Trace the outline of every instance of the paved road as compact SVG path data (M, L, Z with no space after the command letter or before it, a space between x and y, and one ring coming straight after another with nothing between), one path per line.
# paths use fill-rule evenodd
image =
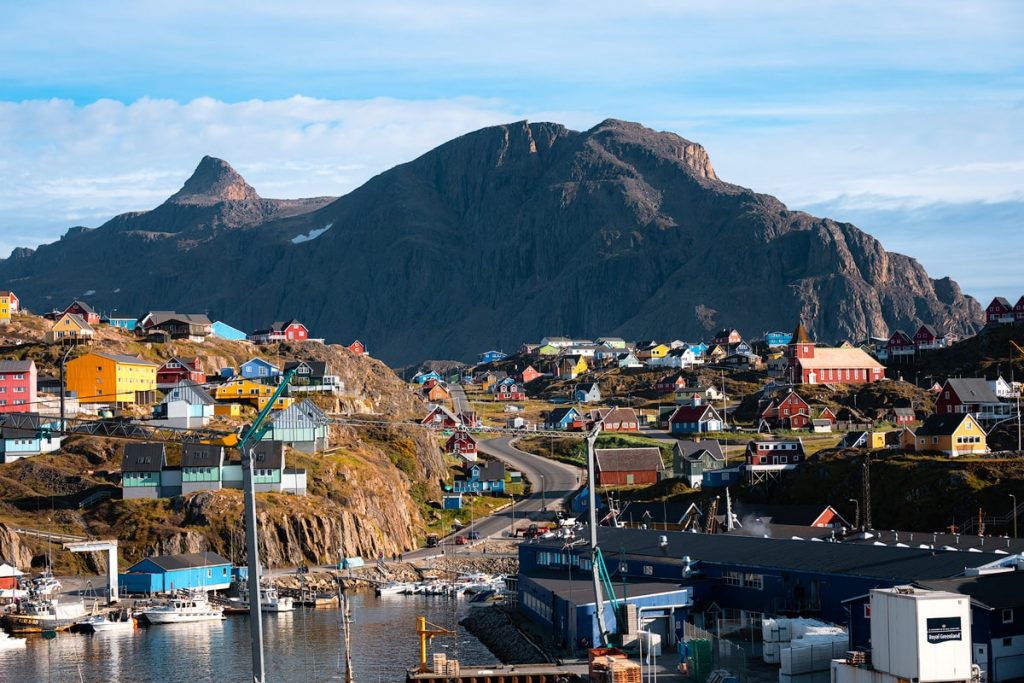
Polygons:
M453 402L455 414L457 415L461 412L471 410L471 406L464 389L461 385L449 385L450 395Z
M514 504L488 517L476 521L458 533L478 532L482 538L501 537L516 525L521 525L528 519L550 519L551 512L561 507L561 502L578 488L585 477L584 471L580 468L522 451L511 445L512 437L502 437L494 439L478 441L478 447L481 453L504 462L512 468L521 471L531 484L533 490L529 496L516 500ZM425 548L404 554L404 559L421 559L439 554L439 548ZM464 546L451 545L445 541L445 552L457 551Z

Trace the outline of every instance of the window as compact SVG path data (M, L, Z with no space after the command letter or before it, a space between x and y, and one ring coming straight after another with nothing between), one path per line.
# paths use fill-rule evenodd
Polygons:
M966 425L966 429L968 430L972 430L972 423L971 421L967 421Z
M207 572L207 576L208 578L212 578L212 569L208 569Z
M1002 611L1002 623L1005 624L1013 623L1013 608L1004 608Z
M643 568L643 574L647 576L653 576L653 566L651 565L644 565Z
M751 573L745 573L743 579L743 584L747 587L759 590L763 590L763 575Z
M869 619L871 618L871 607L869 603L865 603L863 607L864 607L864 618Z
M731 571L725 571L722 576L723 584L731 586L742 586L742 573Z

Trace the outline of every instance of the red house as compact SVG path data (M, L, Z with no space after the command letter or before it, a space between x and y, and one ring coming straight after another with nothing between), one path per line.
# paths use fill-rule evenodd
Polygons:
M907 356L913 356L916 349L915 344L915 340L901 330L895 330L890 337L887 343L888 358L890 359Z
M1013 307L1015 323L1020 324L1024 323L1024 296L1021 296L1017 303Z
M451 455L462 457L469 460L475 460L478 454L477 443L473 437L465 430L459 429L448 439L445 445L446 452Z
M78 315L91 325L98 325L100 322L100 315L86 303L76 299L72 304L65 309L62 313L72 313Z
M673 372L658 379L655 385L655 390L661 393L670 393L687 386L686 377L680 372Z
M0 363L0 413L16 413L35 412L37 408L37 371L33 360L16 361L3 359Z
M632 408L626 407L619 407L611 410L603 415L602 431L639 431L639 419L636 413Z
M787 379L793 384L841 383L856 384L880 381L884 378L884 367L860 348L817 348L802 323L798 323L787 351Z
M358 340L353 341L350 345L346 347L351 353L358 355L368 355L365 346L362 342Z
M753 441L749 442L745 453L747 465L752 467L765 466L790 466L798 464L804 458L804 448L801 440L773 440Z
M660 448L656 447L595 449L595 464L598 486L647 485L657 483L665 472Z
M527 384L542 376L542 373L537 370L531 365L524 369L520 375L520 378L523 384Z
M523 386L515 382L503 382L496 385L495 395L495 399L499 401L518 401L525 400L526 396Z
M742 341L742 336L736 329L726 328L728 329L723 329L716 333L715 337L713 339L713 344L726 345L737 344Z
M936 414L940 415L956 413L970 413L983 419L1009 411L1011 406L1001 402L985 379L981 378L948 378L944 384L936 399Z
M438 428L447 429L453 429L461 425L459 419L450 411L445 407L441 405L436 405L421 422L422 425Z
M761 415L762 419L772 424L786 426L792 429L800 429L808 426L810 422L810 405L794 391L790 391L788 395L778 403L772 401Z
M304 341L309 339L309 330L297 320L293 319L288 321L280 321L272 323L270 327L254 331L249 337L249 340L259 344L287 341Z
M1013 324L1015 315L1014 307L1010 305L1007 299L1003 297L995 297L986 309L986 322L989 324Z
M893 411L893 423L898 426L910 425L917 421L915 411L910 407L895 407L891 410Z
M198 357L183 359L176 356L164 362L157 371L157 386L173 386L184 380L189 380L199 384L205 383L206 377L201 361Z

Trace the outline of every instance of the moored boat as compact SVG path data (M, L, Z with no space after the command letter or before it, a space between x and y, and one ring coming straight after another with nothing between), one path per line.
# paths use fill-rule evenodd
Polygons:
M150 624L161 624L186 623L208 621L219 621L224 618L223 607L211 604L205 592L194 592L181 594L174 596L164 604L143 610L142 614Z
M287 596L281 596L276 588L268 585L263 585L260 590L260 608L262 612L278 613L285 612L291 612L294 608L294 598ZM240 589L238 599L231 602L237 602L238 606L246 610L249 610L249 593L247 588L244 587Z
M50 631L63 631L68 629L83 618L87 614L84 604L80 602L71 602L63 603L56 599L36 599L22 602L17 612L8 613L5 617L6 627L12 633L40 633Z
M137 626L137 621L133 613L127 610L120 610L115 612L111 612L105 615L96 615L89 617L81 622L82 625L96 633L107 632L121 632L134 630Z

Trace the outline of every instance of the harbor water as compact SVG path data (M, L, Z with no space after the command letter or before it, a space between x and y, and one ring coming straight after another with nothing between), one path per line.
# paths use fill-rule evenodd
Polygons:
M54 641L31 635L25 649L0 652L0 683L185 683L251 681L248 617L232 616L223 621L142 627L133 632L94 634L60 633ZM467 600L430 596L374 596L370 591L350 593L352 608L353 672L358 683L404 681L406 670L419 662L419 641L415 629L418 615L443 628L458 630L458 636L435 636L429 652L443 652L465 664L490 664L497 661L477 639L459 627L457 622L468 612ZM292 613L264 614L267 683L317 683L342 680L343 642L339 609L297 609Z

